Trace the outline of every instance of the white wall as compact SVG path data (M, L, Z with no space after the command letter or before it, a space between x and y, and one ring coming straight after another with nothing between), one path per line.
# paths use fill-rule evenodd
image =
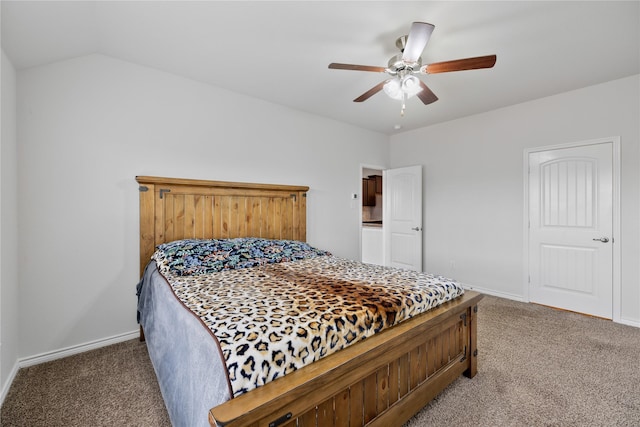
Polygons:
M638 76L394 136L390 147L386 136L300 112L101 55L93 55L17 72L17 95L19 255L19 357L28 357L135 331L135 284L138 279L138 198L136 174L221 180L310 185L308 212L308 240L339 255L356 259L359 255L358 204L350 200L350 193L359 193L361 164L395 167L423 163L425 181L425 270L454 276L464 282L511 297L522 297L522 234L523 202L522 157L524 148L620 135L622 144L623 318L639 322L639 181ZM15 196L6 193L3 150L2 201Z
M1 81L1 112L0 167L0 326L0 393L3 397L17 368L18 346L18 278L17 255L18 242L17 237L17 158L16 135L16 72L10 60L2 50L0 67Z
M390 145L390 167L424 164L424 270L452 276L465 283L513 298L524 298L523 272L525 267L523 260L523 153L526 148L581 141L613 136L621 136L621 264L621 320L634 324L640 323L640 75L618 80L393 136Z
M136 330L135 285L138 280L138 193L135 175L149 175L203 179L307 185L311 188L308 194L308 242L354 260L359 256L358 206L348 197L360 188L360 164L386 164L388 159L388 136L299 112L101 55L93 55L18 72L18 118L20 246L20 357L31 356Z

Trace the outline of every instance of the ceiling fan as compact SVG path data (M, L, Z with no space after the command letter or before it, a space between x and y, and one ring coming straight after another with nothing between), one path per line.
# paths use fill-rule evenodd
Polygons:
M354 100L354 102L362 102L384 89L385 93L392 98L402 100L401 115L404 115L405 103L408 98L416 96L426 105L435 102L439 98L414 74L432 74L456 71L489 68L493 67L496 61L496 55L492 55L454 60L422 65L421 55L435 27L431 24L422 22L413 22L409 34L396 39L396 46L400 49L401 53L392 57L388 62L388 67L333 63L329 64L329 69L337 69L376 72L383 72L391 76L391 78L381 82Z

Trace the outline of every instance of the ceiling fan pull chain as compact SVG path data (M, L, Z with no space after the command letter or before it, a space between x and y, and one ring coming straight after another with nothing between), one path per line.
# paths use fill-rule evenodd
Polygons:
M405 116L404 115L405 110L406 106L407 94L406 92L403 92L402 100L401 117Z

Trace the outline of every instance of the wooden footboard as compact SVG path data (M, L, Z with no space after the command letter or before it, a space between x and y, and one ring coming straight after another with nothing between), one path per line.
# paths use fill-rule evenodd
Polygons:
M471 378L477 373L476 323L477 304L483 295L468 291L463 296L323 359L268 384L211 409L209 419L212 426L338 426L401 426L462 373Z

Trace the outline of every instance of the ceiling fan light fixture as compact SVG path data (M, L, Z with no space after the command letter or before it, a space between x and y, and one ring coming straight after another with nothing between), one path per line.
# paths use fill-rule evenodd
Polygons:
M410 98L414 96L422 90L419 79L412 75L407 75L407 76L390 79L383 87L385 93L391 98L397 100L401 100Z
M384 91L390 98L398 100L404 99L403 98L402 86L400 78L395 78L389 80L383 87Z
M410 97L415 95L423 89L420 84L420 80L415 76L411 75L406 75L408 76L403 77L401 84L402 91Z

